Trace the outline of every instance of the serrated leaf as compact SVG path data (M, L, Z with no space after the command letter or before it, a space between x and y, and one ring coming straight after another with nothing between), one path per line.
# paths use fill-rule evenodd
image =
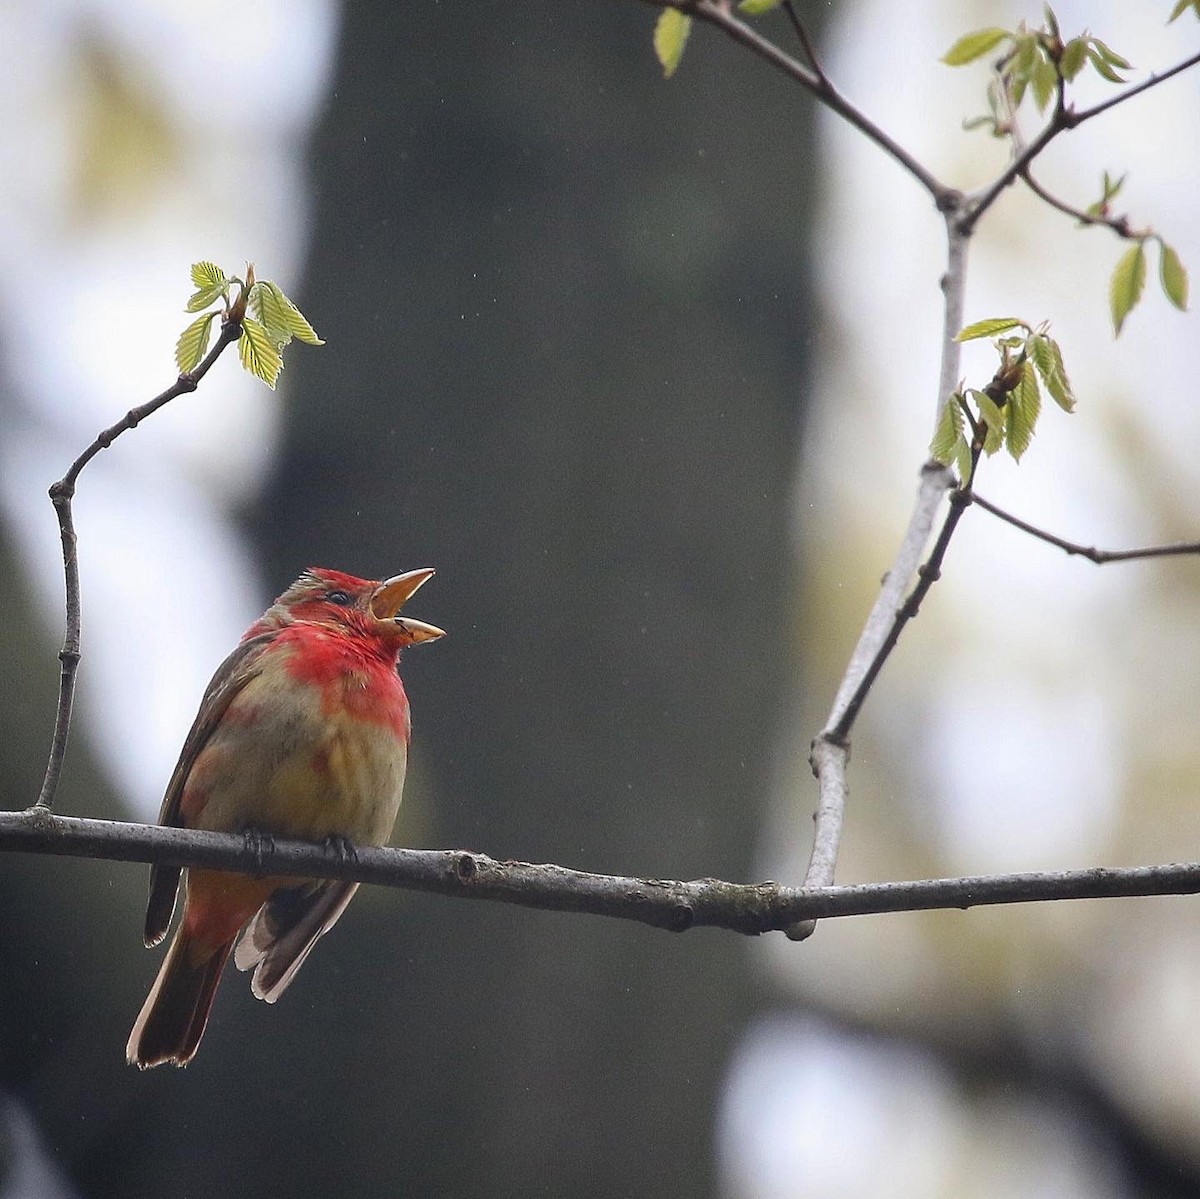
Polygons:
M989 27L969 33L959 38L942 57L941 61L950 66L961 66L972 62L986 54L1002 41L1013 36L1007 31L997 27Z
M1014 328L1022 326L1023 322L1018 318L989 318L974 323L967 326L958 333L955 340L959 342L994 336Z
M268 283L260 280L251 287L248 299L249 309L262 325L271 341L281 350L293 339L287 327L286 318Z
M1125 82L1123 78L1114 71L1112 67L1101 54L1089 45L1087 53L1089 59L1097 73L1110 82L1120 84Z
M1046 389L1060 408L1069 413L1074 410L1075 398L1063 362L1060 349L1055 341L1046 334L1036 334L1028 340L1029 355Z
M276 284L270 281L264 281L263 288L269 293L270 299L264 302L264 307L273 313L272 319L281 322L281 326L291 336L304 343L315 346L320 346L325 344L296 306L282 291Z
M1044 112L1054 94L1058 84L1058 73L1056 67L1043 53L1038 55L1032 73L1031 81L1033 89L1036 106L1039 112Z
M1076 37L1067 42L1063 50L1059 63L1059 69L1064 79L1069 82L1077 76L1087 61L1087 41L1082 37Z
M1110 306L1115 334L1119 336L1125 319L1140 300L1146 277L1146 260L1144 242L1138 241L1126 251L1116 265L1110 283Z
M175 350L175 360L180 374L190 373L202 360L208 348L212 320L219 314L215 311L204 314L186 327L178 339Z
M761 15L779 6L782 0L740 0L738 7L739 11L749 16L756 16Z
M1160 242L1160 279L1162 288L1169 301L1181 311L1187 311L1189 286L1188 275L1177 252L1164 242Z
M975 402L985 426L983 452L989 456L994 455L1003 443L1004 433L1007 419L1006 414L1007 404L1003 409L984 391L972 390L967 392Z
M679 66L691 28L692 17L672 8L667 8L662 11L657 21L653 37L654 50L662 66L665 78L670 78Z
M1005 431L1005 443L1007 451L1015 461L1019 461L1030 445L1041 410L1041 398L1033 363L1027 358L1023 364L1020 382L1010 395L1006 406L1008 415Z
M947 466L954 460L957 444L962 439L963 416L960 404L960 394L954 393L945 402L929 447L931 456Z
M226 289L227 284L221 283L199 290L190 297L185 307L186 312L197 312L212 305L215 301L223 297Z
M273 390L282 367L282 358L279 350L271 340L262 324L250 317L244 317L242 323L242 333L238 343L240 359L244 368L258 377Z
M203 290L215 287L223 287L227 281L224 271L212 262L204 261L192 264L190 274L193 285L198 289Z

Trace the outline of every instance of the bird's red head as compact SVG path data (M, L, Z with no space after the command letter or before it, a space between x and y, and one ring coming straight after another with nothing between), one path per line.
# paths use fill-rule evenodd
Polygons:
M444 630L411 618L399 616L400 610L407 601L435 572L428 568L413 570L381 582L365 580L333 569L310 567L285 591L247 633L246 637L298 623L316 624L384 638L398 648L443 637Z

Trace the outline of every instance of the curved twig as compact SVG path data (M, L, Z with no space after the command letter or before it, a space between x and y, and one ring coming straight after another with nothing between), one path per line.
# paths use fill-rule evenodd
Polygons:
M136 427L141 421L178 396L193 392L226 347L239 338L241 331L240 319L232 318L224 321L214 346L194 371L179 376L174 384L148 402L130 410L118 422L99 433L93 442L74 461L64 476L50 487L49 494L57 515L62 545L65 582L66 625L63 644L59 654L61 665L60 686L50 750L42 785L35 807L48 810L53 806L69 736L77 670L81 654L81 600L76 537L73 521L72 503L80 473L98 453L107 448L122 434Z

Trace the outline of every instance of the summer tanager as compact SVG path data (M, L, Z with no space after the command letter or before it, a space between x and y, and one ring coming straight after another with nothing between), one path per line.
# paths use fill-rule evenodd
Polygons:
M338 847L383 845L391 833L401 800L410 731L410 708L396 668L402 648L443 636L442 629L398 615L400 608L434 572L417 569L380 583L314 567L305 572L248 631L211 680L167 788L158 821L163 825L324 842ZM241 970L253 969L252 992L269 1003L280 998L318 939L336 923L359 884L288 877L259 877L194 868L187 870L183 918L162 966L127 1043L127 1061L144 1068L166 1063L185 1066L197 1052L225 963L240 935L234 961ZM163 940L173 916L181 872L179 867L153 866L144 938L148 947Z

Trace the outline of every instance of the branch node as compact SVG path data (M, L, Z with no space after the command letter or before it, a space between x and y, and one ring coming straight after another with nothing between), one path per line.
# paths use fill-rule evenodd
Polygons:
M463 852L456 855L453 864L454 874L461 883L472 883L478 875L478 865L473 854Z
M691 928L695 921L695 912L693 906L685 901L681 901L673 906L666 926L669 931L676 932L684 932Z

